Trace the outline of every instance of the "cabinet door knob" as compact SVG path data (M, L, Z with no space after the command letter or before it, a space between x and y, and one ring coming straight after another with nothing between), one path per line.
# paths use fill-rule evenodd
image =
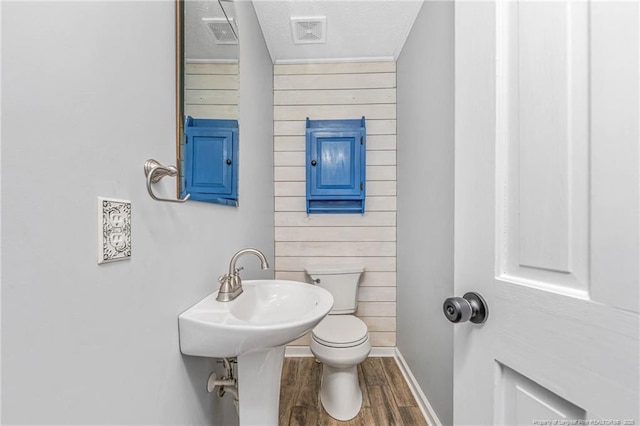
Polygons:
M316 166L317 165L317 161L316 160L312 160L311 163L312 166Z
M226 162L227 165L231 165L232 163L233 162L229 159L227 159Z

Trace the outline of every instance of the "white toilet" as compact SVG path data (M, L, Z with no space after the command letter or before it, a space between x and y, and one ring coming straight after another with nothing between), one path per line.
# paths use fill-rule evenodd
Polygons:
M326 289L334 296L334 305L332 310L312 331L310 349L317 360L323 363L320 397L323 406L327 413L337 420L345 421L357 416L362 404L362 394L358 380L357 365L366 359L371 350L371 345L366 324L351 313L356 313L359 278L365 269L349 267L340 269L305 268L313 283Z

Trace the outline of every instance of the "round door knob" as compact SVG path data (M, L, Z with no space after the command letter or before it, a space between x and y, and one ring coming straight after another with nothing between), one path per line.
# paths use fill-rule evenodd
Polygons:
M312 160L311 163L312 166L316 166L317 165L317 161L316 160Z
M229 159L227 159L226 162L227 165L231 165L232 163L233 162Z
M446 318L453 323L457 323L469 321L478 324L484 323L487 319L488 315L488 308L486 303L482 296L474 292L468 292L462 297L454 297L446 299L443 305L443 311Z

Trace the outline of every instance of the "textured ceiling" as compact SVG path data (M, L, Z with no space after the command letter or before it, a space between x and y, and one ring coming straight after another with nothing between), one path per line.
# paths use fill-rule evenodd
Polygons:
M238 45L225 45L217 44L213 35L203 22L203 18L225 19L225 15L218 0L189 0L184 2L185 10L184 18L185 44L185 57L186 61L203 60L229 61L238 60ZM223 2L225 10L230 17L235 15L232 2Z
M411 28L422 5L423 0L350 0L334 1L326 0L252 0L271 56L274 63L292 63L318 61L379 60L397 60ZM326 44L294 44L293 39L290 18L311 18L326 16Z

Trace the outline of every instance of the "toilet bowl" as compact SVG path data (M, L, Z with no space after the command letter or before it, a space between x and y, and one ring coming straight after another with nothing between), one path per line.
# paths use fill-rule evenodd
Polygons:
M323 364L320 397L321 403L328 414L338 420L349 420L356 416L362 407L362 394L358 380L357 365L366 359L371 350L367 327L360 319L351 315L328 315L312 332L310 348L316 359Z
M329 290L334 297L334 309L312 331L310 349L317 360L323 364L320 399L325 411L334 418L343 421L351 419L359 413L362 405L362 394L358 380L357 365L366 359L371 350L371 345L366 324L351 313L357 310L357 286L364 268L351 268L347 269L306 270L313 282Z

